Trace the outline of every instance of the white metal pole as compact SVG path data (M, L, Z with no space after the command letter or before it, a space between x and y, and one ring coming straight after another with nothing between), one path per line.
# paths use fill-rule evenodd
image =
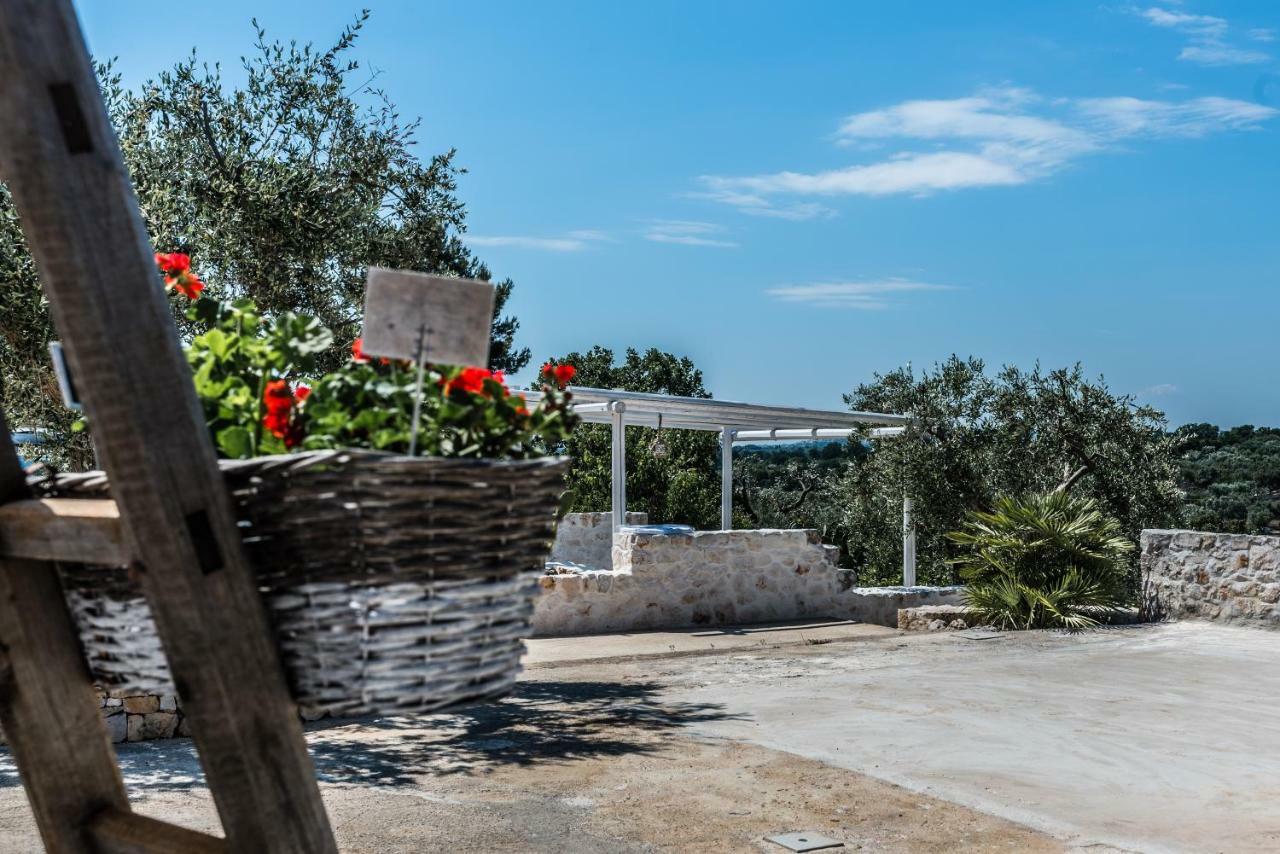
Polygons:
M913 516L913 501L910 495L904 491L903 506L903 580L904 586L912 587L916 585L916 534Z
M722 431L722 491L721 512L722 530L732 530L733 493L733 466L732 451L735 435L732 429L725 427Z
M611 467L611 495L612 529L616 532L624 525L626 512L626 466L624 404L620 401L613 401L609 407L612 418Z

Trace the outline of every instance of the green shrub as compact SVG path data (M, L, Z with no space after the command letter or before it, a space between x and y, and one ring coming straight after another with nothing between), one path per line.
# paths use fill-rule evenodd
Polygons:
M1134 548L1117 520L1104 514L1093 499L1075 498L1062 490L1048 493L998 499L994 512L967 512L963 530L949 532L948 539L963 550L963 555L951 561L967 584L966 605L988 624L1011 629L1052 628L1082 629L1098 624L1100 615L1127 605L1127 556Z

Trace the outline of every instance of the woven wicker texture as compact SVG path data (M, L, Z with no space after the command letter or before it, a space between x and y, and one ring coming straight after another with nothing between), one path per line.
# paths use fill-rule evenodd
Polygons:
M554 533L554 511L564 487L564 458L507 461L405 457L369 451L344 450L219 461L240 517L247 552L263 588L332 581L370 582L493 575L541 568ZM109 494L109 483L103 472L65 475L32 484L47 495L87 496Z
M342 716L436 710L505 694L514 683L538 588L536 582L549 552L566 463L555 459L509 462L400 457L348 450L221 463L238 508L248 553L259 576L293 694L298 703ZM145 693L172 693L172 681L148 605L125 569L63 567L68 600L93 673L103 685ZM110 492L104 474L62 475L38 485L43 493L86 497Z
M504 695L515 682L536 594L538 573L527 573L511 578L446 579L370 586L336 583L303 585L266 598L293 697L301 705L341 716L432 711ZM143 694L175 692L149 606L141 596L122 597L116 596L71 589L67 599L93 672L101 685Z

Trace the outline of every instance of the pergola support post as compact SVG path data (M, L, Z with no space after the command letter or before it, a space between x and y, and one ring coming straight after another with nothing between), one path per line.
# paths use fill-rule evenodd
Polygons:
M611 417L611 495L612 529L615 533L620 530L625 523L626 513L626 458L625 435L625 404L619 400L609 403L609 410Z
M913 516L913 500L909 494L904 491L903 504L903 585L911 588L916 585L916 534Z
M736 431L726 426L722 431L721 453L722 473L721 524L722 530L732 530L733 493L733 473L732 450Z

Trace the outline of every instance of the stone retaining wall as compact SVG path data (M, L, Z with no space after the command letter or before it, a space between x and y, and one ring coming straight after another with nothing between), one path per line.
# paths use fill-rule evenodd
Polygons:
M1280 628L1280 537L1209 533L1180 530L1145 530L1141 536L1141 561L1144 583L1144 616L1155 619L1197 618Z
M140 695L114 691L97 691L97 700L110 740L114 743L189 736L189 728L177 697L172 695ZM4 736L0 732L0 743L6 743Z
M612 569L612 549L613 545L612 514L608 512L567 513L558 525L550 557L552 563L570 563L598 569ZM630 512L625 515L625 524L630 525L642 525L648 522L648 513Z
M896 627L898 608L930 604L958 604L960 588L856 588L854 571L837 568L837 547L823 545L817 530L743 530L697 532L690 534L622 532L615 536L611 569L594 569L544 576L532 623L536 637L812 619L854 619Z
M112 742L130 742L178 736L189 737L188 725L177 697L173 695L135 695L112 691L99 693L100 708Z

